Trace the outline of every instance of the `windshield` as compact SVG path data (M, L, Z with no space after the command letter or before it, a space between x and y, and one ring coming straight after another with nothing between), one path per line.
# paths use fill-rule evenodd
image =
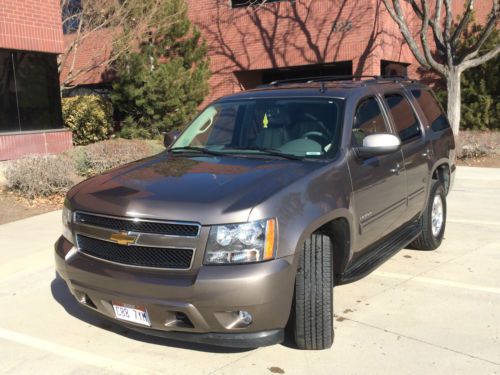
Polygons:
M282 154L296 157L329 158L335 155L338 149L343 111L343 99L293 98L289 99L259 99L219 102L208 107L198 116L172 146L170 150L202 149L213 152L232 154L261 154L278 156Z

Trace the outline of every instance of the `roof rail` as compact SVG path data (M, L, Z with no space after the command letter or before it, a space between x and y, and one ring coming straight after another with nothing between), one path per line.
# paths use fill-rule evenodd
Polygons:
M276 86L281 84L292 83L308 83L321 82L336 81L340 81L359 80L363 78L380 79L380 76L372 75L331 75L327 76L306 77L287 79L281 80L277 80L267 84L271 86Z
M364 78L370 78L362 81L363 85L382 83L399 83L404 82L415 83L418 81L410 79L406 76L387 76L387 77L375 75L330 75L328 76L306 77L278 80L272 82L267 84L259 85L258 88L275 87L283 84L304 83L321 83L320 91L324 93L327 89L326 82L342 81L346 82L353 81L360 81Z

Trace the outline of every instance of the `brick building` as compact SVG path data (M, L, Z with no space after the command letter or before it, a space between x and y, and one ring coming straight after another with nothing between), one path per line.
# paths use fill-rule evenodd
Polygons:
M72 143L71 132L63 129L57 65L57 55L64 50L59 0L0 0L0 160L16 158L33 153L57 153L69 148Z
M200 29L208 42L212 71L210 99L280 79L297 78L307 76L342 75L406 75L416 78L422 78L417 63L404 41L396 24L391 18L381 0L268 0L261 6L248 6L263 0L188 0L190 18ZM485 21L492 4L492 0L481 0L475 4L476 21ZM459 16L464 10L464 0L454 0L452 12ZM420 27L416 19L409 19L415 33L419 33ZM402 1L403 6L408 6L406 2Z
M418 64L406 45L396 24L391 18L381 0L267 0L261 5L264 0L186 0L189 7L189 17L201 31L209 47L212 76L210 81L211 90L206 102L227 94L250 88L279 79L332 75L405 75L419 79L425 74L418 69ZM104 30L100 34L86 40L80 47L76 59L70 58L77 68L91 65L88 61L106 60L108 56L111 32ZM101 66L88 72L71 82L76 88L70 95L109 88L109 83L113 76L105 67ZM476 22L484 22L490 12L493 0L482 0L475 3ZM463 12L465 0L453 0L452 11L457 16ZM415 17L409 20L418 39L420 25ZM61 80L67 80L67 68L62 71ZM72 35L65 35L65 41L70 44ZM403 0L402 6L409 6ZM413 14L410 9L406 14Z

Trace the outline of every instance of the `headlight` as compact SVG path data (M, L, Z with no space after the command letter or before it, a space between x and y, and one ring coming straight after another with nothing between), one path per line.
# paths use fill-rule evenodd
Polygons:
M62 234L66 239L72 243L73 243L73 237L71 228L72 218L72 211L68 208L65 206L63 206L62 216L63 230Z
M213 226L210 231L205 257L205 264L216 264L249 263L273 259L275 255L276 223L274 219L270 219L239 224L234 224Z

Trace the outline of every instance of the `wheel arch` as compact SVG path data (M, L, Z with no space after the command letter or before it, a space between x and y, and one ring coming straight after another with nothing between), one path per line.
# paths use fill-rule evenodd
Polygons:
M440 181L444 188L446 194L448 194L450 188L451 178L451 168L449 163L447 160L443 160L437 163L436 163L432 171L431 176L432 180Z
M344 214L339 214L339 215L324 221L317 223L304 232L300 239L298 246L297 251L301 251L306 238L310 236L314 233L320 233L328 236L332 243L332 247L334 267L333 271L335 278L343 273L352 256L352 250L351 246L352 242L352 225L348 215Z

